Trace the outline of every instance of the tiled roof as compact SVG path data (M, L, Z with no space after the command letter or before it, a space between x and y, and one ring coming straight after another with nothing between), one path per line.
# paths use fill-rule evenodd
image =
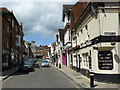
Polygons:
M0 12L1 11L5 13L9 13L8 12L10 13L11 11L4 7L5 8L0 8Z

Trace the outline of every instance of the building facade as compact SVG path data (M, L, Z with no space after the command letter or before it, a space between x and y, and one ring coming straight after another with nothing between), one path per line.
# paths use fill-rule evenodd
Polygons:
M22 24L19 24L19 23L14 15L12 11L10 11L6 8L0 8L1 17L0 17L2 21L2 65L3 69L7 67L12 67L17 65L21 63L22 62L23 54L23 37L24 35L22 29Z
M52 64L55 64L56 57L55 56L55 52L56 42L55 42L51 44L50 47L51 51L50 49L51 52L50 55L50 58L52 62Z
M71 34L70 23L71 9L71 7L74 5L63 5L63 15L62 20L64 23L64 31L65 29L64 36L64 51L66 55L66 64L67 62L66 66L71 67L72 65L72 56L71 43Z
M35 41L31 41L31 43L30 48L33 55L32 54L32 58L36 57L36 48Z
M46 44L46 46L42 45L38 46L36 46L36 50L35 55L36 53L36 58L41 59L45 59L43 58L48 57L48 54L50 53L48 53L50 49Z
M78 9L82 9L81 14L80 12L79 17L76 22L72 22L71 24L72 34L72 38L73 56L73 66L76 68L80 69L81 73L88 77L90 72L93 71L95 75L95 79L99 81L110 82L119 82L120 73L119 70L119 63L120 49L119 51L120 45L120 21L120 8L119 3L115 2L114 4L113 2L111 3L104 2L98 3L85 3L85 5L83 5L85 8L84 10L80 5L84 3L79 2Z
M63 44L64 40L64 35L63 37L64 33L64 29L59 29L58 32L58 34L56 34L56 46L55 50L56 60L56 66L60 66L59 67L63 65L66 65L66 60L65 53L63 51L63 46L64 42Z

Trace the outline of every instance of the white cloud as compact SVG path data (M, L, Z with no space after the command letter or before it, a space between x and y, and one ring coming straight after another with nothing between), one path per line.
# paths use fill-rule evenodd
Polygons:
M62 3L42 3L38 2L40 3L33 2L35 3L22 2L18 3L12 3L8 4L8 3L3 4L3 6L7 6L9 8L7 9L13 10L14 13L19 22L22 22L24 27L24 30L25 34L39 33L46 37L47 35L47 37L51 37L52 33L54 35L58 30L58 29L63 27L63 23L61 21L62 16L61 18Z
M58 29L63 28L62 15L62 6L64 2L53 2L55 3L47 2L25 2L21 1L19 2L7 2L3 3L3 6L8 8L9 10L13 10L13 12L15 15L17 19L20 23L23 23L24 30L25 36L35 34L35 33L39 34L43 37L51 38L55 39L55 35L58 31ZM71 4L71 2L67 2L64 4Z

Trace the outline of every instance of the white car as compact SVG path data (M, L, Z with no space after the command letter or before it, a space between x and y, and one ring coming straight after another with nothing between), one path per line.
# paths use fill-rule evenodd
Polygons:
M49 61L45 60L44 60L42 61L41 62L41 67L50 67L50 65Z

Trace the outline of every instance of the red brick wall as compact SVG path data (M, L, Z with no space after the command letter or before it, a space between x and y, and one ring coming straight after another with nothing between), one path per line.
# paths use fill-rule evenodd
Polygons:
M8 27L10 27L9 22L4 18L2 18L2 48L6 49L10 49L7 47L7 41L10 45L9 40L9 32L7 32Z
M12 42L12 47L13 51L18 51L21 57L22 57L23 53L23 36L22 25L19 25L19 24L13 13L6 9L2 9L0 7L0 10L2 10L3 14L2 12L2 48L6 49L10 49L10 47L7 47L7 43L9 43L10 46L10 40L9 42L10 38L10 34L11 33L7 32L8 25L10 30L11 29L12 31L12 40L11 38ZM16 35L20 35L22 37L21 40L21 46L20 47L16 46ZM12 29L11 28L11 23L12 23L11 20L13 20L14 24L13 23ZM18 29L19 27L19 31Z
M71 9L71 27L72 29L74 25L82 14L85 9L87 6L89 2L77 2Z

